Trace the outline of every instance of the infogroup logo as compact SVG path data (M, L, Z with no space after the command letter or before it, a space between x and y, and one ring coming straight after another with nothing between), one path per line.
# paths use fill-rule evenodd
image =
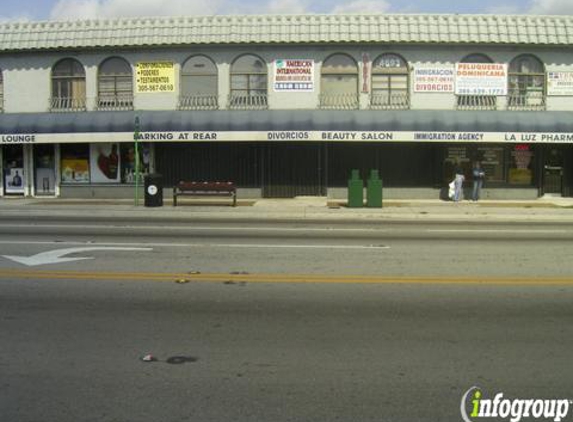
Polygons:
M462 398L460 408L462 419L466 422L475 422L481 419L490 418L499 418L496 420L508 420L511 422L519 422L523 419L544 420L559 422L566 418L569 412L570 406L573 402L568 399L510 399L504 398L504 393L500 392L496 393L492 399L485 399L480 387L474 386L465 392Z

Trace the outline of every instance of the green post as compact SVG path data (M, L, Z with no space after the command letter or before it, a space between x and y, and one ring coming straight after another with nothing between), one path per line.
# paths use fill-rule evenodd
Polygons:
M135 167L134 171L135 181L135 206L138 206L139 202L139 186L140 168L139 147L138 142L139 138L140 122L139 116L135 116L134 129L134 139L135 161Z
M363 207L363 186L364 188L363 180L359 176L359 170L353 169L351 172L351 177L348 181L348 196L347 207Z
M367 207L376 208L382 208L382 181L379 177L378 170L372 169L370 172L370 176L367 182Z

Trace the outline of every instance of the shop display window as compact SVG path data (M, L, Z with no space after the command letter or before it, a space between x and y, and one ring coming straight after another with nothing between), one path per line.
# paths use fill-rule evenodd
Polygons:
M7 194L24 194L26 183L24 169L24 162L23 145L11 145L3 147L4 188L4 192Z
M126 144L120 144L121 160L121 183L135 183L135 172L136 168L135 157L135 145L131 142ZM141 178L150 172L150 164L151 148L149 143L140 143L138 146L140 161L139 170Z
M61 179L62 183L72 183L76 184L89 183L90 181L89 144L85 143L80 144L61 144Z
M505 182L505 147L501 146L455 145L446 148L444 163L444 181L448 182L453 179L455 170L458 166L462 169L467 181L473 180L472 170L475 162L480 162L482 167L485 171L485 181L501 183Z
M61 183L85 183L128 184L135 183L135 143L95 143L91 144L61 144ZM144 175L150 173L151 159L151 144L141 142L138 146L140 159L139 163L140 181L142 181Z
M532 145L522 144L516 144L510 151L510 155L508 173L508 182L513 185L525 185L529 186L533 184L534 178L534 153Z
M34 146L34 155L35 195L53 195L55 192L56 179L55 164L55 146L51 144L39 144Z

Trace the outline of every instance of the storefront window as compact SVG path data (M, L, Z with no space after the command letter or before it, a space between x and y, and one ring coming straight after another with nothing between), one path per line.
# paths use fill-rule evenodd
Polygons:
M3 148L4 185L4 192L7 194L24 194L25 186L24 160L23 145L10 145Z
M55 192L55 184L56 180L55 169L55 149L53 144L39 144L34 146L34 162L35 184L35 195L53 195Z
M118 144L114 143L99 143L90 145L90 163L91 183L120 183L120 160L118 148Z
M518 144L513 146L510 152L510 160L508 172L508 183L514 185L533 185L534 153L531 146L526 144Z
M61 179L62 183L90 183L90 166L89 155L90 151L89 144L61 144Z
M126 144L120 144L121 158L121 183L135 183L135 147L133 143ZM140 174L144 175L150 172L151 159L150 144L146 143L140 143L138 147L140 158Z
M447 147L444 163L444 182L448 183L453 180L456 168L461 168L467 179L471 174L471 168L470 151L468 151L468 146L458 145L460 146L453 146Z
M485 182L499 182L501 183L505 181L504 170L504 154L505 148L501 146L456 145L447 147L444 163L444 181L449 183L453 178L455 168L459 166L463 171L467 181L473 180L472 171L474 163L480 162L485 172Z
M494 182L504 182L504 147L500 146L486 146L484 147L478 147L473 160L475 162L479 161L485 173L485 181Z
M61 144L61 182L66 183L104 183L108 184L135 183L135 147L133 143L95 143L91 144ZM141 142L138 146L140 158L140 176L150 173L151 163L151 144Z

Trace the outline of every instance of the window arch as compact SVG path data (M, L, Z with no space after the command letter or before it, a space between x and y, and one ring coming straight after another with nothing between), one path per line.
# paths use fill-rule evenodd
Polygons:
M464 63L493 63L493 60L488 56L484 54L480 53L474 53L466 56L459 62Z
M383 109L404 109L409 108L409 68L407 63L401 56L391 53L386 53L381 55L372 62L372 84L371 107Z
M53 66L51 78L52 86L51 111L84 111L86 107L86 92L85 71L83 66L79 61L70 58L60 60Z
M262 109L268 107L267 90L267 67L265 61L255 55L247 54L237 58L231 65L231 86L229 108L236 109Z
M180 109L218 109L218 72L215 63L208 57L201 55L196 55L188 59L183 65L181 71L181 90L179 104Z
M457 94L457 110L497 110L497 97L493 95L465 94ZM493 60L487 55L480 53L473 53L464 57L459 63L467 63L484 64L493 63Z
M125 59L118 57L113 57L105 60L100 64L98 71L98 109L102 110L133 109L133 80L132 67Z
M545 84L545 68L543 63L533 55L522 55L513 59L509 65L508 76L508 108L523 110L534 110L545 109L545 95L546 91Z
M354 109L358 108L358 67L356 61L351 57L345 54L340 53L336 53L327 58L322 64L321 73L321 85L320 104L321 108L342 109Z

